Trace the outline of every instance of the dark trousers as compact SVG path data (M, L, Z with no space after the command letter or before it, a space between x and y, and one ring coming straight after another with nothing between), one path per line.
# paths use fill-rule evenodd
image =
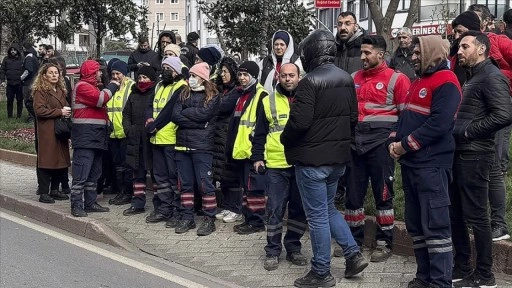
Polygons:
M306 217L302 204L302 202L295 177L295 167L284 169L268 169L266 173L266 189L268 197L266 202L267 222L267 243L265 250L267 256L280 256L283 244L287 253L297 252L301 252L301 244L300 240L306 231L307 224ZM282 245L283 217L288 207L287 229Z
M405 198L405 221L407 230L413 241L413 246L417 264L416 278L428 283L434 284L438 287L452 287L452 269L453 259L449 212L450 201L448 187L452 177L450 168L415 168L402 165L401 168L404 194Z
M24 103L29 115L28 119L30 120L34 120L35 118L34 110L33 106L33 102L31 92L32 92L31 85L23 85L22 88Z
M455 249L454 266L465 271L470 270L471 247L467 225L471 226L473 232L476 251L476 271L482 279L487 280L492 276L492 237L488 212L489 174L494 161L494 154L481 155L456 153L453 166L454 178L453 184L450 190L450 215L452 231L452 239Z
M512 125L509 125L501 130L503 134L503 143L501 146L502 150L501 154L500 163L501 170L505 173L508 171L509 165L509 150L510 140L512 129Z
M14 99L16 99L16 105L17 111L16 117L19 118L21 117L23 109L23 91L22 86L21 84L15 85L13 85L7 84L6 88L7 106L7 112L8 118L12 118L13 116L13 109Z
M116 185L120 193L131 195L133 192L133 188L132 181L133 173L131 169L126 165L126 153L128 140L126 138L122 139L115 139L111 138L109 141L109 152L111 153L112 161L113 165L115 169L115 175Z
M145 208L146 200L146 190L147 172L144 167L144 163L142 159L139 160L139 165L138 169L133 171L133 191L132 206L139 209ZM139 153L139 155L142 155L142 146Z
M77 206L88 207L92 205L96 202L97 194L96 189L97 182L101 175L102 171L102 158L104 151L97 149L74 149L73 153L72 172L72 178L73 176L71 191L71 207Z
M242 212L245 218L245 222L256 227L264 227L265 201L265 176L257 173L253 168L252 161L246 160L244 161L240 161L238 168L240 182L244 191L242 198Z
M106 187L110 186L110 193L116 193L120 192L119 187L117 187L116 172L113 159L113 155L115 152L110 150L112 149L110 142L112 139L109 138L108 151L103 154L102 163L102 174L98 181L97 185L97 190L98 194L102 192Z
M59 190L59 187L62 183L62 189L69 189L69 187L68 168L65 168L61 169L57 169L57 171L55 177L52 177L50 190Z
M39 192L39 194L48 194L50 190L50 185L54 180L59 178L59 174L61 170L62 169L49 169L36 167L38 177L37 177Z
M175 150L173 146L152 145L153 165L153 173L157 187L153 199L153 204L155 213L159 213L169 218L174 215L178 215L178 209L180 205L180 198L176 191L178 191L177 170L175 160Z
M491 228L498 227L503 227L507 228L507 225L505 221L506 203L506 189L504 175L502 168L502 160L505 155L508 155L508 143L506 147L506 154L503 154L504 146L506 141L505 136L506 138L507 128L510 135L510 129L507 127L496 132L495 141L495 155L493 164L489 174L489 199L491 222Z
M216 213L217 204L216 200L215 187L213 180L212 166L213 156L212 154L197 152L184 152L176 151L176 163L178 170L178 174L180 186L180 196L181 200L180 213L181 219L186 220L194 220L194 186L195 184L201 195L202 203L201 210L205 216L214 217Z
M349 172L349 185L347 185L345 218L358 245L361 246L364 241L364 226L365 220L364 205L364 201L368 188L369 180L370 180L375 201L376 210L376 222L379 224L376 228L376 240L380 242L383 240L388 248L392 247L394 217L393 202L394 192L393 187L395 162L390 156L384 143L366 153L361 155L353 154L352 166Z
M222 192L222 198L224 209L228 210L237 214L241 214L242 212L242 194L243 194L242 190L240 186L235 187L227 185L223 185L221 181L220 187Z

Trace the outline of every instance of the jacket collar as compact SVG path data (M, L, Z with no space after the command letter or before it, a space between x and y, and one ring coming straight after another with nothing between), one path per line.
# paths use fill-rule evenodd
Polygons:
M278 84L276 87L276 91L280 94L289 98L295 96L296 89L292 91L288 91L284 89L281 85L282 84Z
M470 78L475 74L479 73L485 67L489 65L495 65L490 58L488 58L483 61L471 67L466 70L468 78Z
M369 76L373 76L382 72L386 70L388 67L386 63L387 62L383 62L382 64L374 68L366 70L363 70L363 76L367 77Z

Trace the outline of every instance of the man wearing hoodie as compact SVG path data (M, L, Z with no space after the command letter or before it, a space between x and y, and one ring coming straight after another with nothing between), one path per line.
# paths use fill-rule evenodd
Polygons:
M264 58L258 63L261 72L260 83L268 91L273 91L279 79L279 75L281 66L287 63L293 63L297 65L301 71L302 75L302 66L298 55L295 50L295 44L291 35L288 31L280 30L275 32L272 38L272 43L273 47L272 52Z
M265 230L264 222L265 204L265 190L264 176L254 169L251 159L252 139L257 119L257 108L261 98L269 93L258 82L259 67L254 61L246 61L239 66L238 79L241 86L241 95L238 99L228 129L226 144L226 154L229 160L234 162L238 167L240 182L244 188L242 213L245 219L244 223L234 226L234 231L240 234L250 234L263 231Z
M405 219L407 231L412 238L417 265L416 277L408 283L409 288L452 287L452 265L453 259L449 212L450 199L448 189L451 179L455 142L452 136L455 116L461 99L461 89L455 74L449 70L446 59L449 42L436 35L414 38L412 59L414 67L419 77L411 86L408 101L400 115L397 131L390 136L388 148L390 155L400 161L405 198Z
M147 37L144 36L139 38L137 50L133 51L130 56L127 63L129 68L129 72L137 72L140 67L144 66L150 66L152 59L156 56L156 52L152 51L150 48Z
M351 12L347 11L339 14L337 21L337 26L336 43L337 49L335 61L335 65L344 70L350 74L363 68L363 64L360 58L361 52L361 40L365 33L363 29L357 24L356 16Z
M100 91L96 86L97 82L101 79L101 73L99 63L93 60L87 60L82 65L80 71L80 80L75 86L72 97L73 119L72 135L71 139L74 151L73 156L71 198L71 212L74 217L86 217L88 212L106 212L110 209L100 206L96 201L97 194L96 190L97 182L102 172L102 156L104 152L108 147L108 140L110 132L106 104L116 92L121 84L113 79L106 88Z
M39 62L37 58L37 53L30 42L25 42L23 45L23 50L25 57L23 63L23 72L20 78L22 82L23 97L25 102L25 106L29 113L28 121L30 122L34 121L34 111L32 103L31 88L33 81L37 74L39 67Z
M7 56L5 56L0 67L0 86L6 87L7 107L7 112L8 118L13 118L13 108L14 100L16 98L17 110L16 118L21 118L23 107L23 93L21 81L21 76L23 73L23 64L24 60L21 47L17 44L13 43L8 50Z

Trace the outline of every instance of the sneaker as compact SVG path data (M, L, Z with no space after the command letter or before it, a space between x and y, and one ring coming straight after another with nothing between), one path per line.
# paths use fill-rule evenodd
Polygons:
M76 205L71 208L71 214L75 217L87 217L88 215L81 206Z
M109 208L108 207L104 207L98 204L99 203L94 203L94 204L88 207L85 207L85 212L109 212Z
M166 221L170 218L164 215L160 213L153 211L145 219L146 223L156 223Z
M242 224L238 224L233 226L233 228L234 232L238 232L240 228L244 227L245 226L249 225L249 223L247 222L243 222Z
M169 218L166 222L165 227L168 228L175 228L177 227L179 222L179 218L176 217L173 217Z
M458 282L468 277L472 274L472 270L468 270L462 269L458 266L455 266L452 271L452 283Z
M306 288L329 287L333 287L336 285L336 281L334 277L332 276L330 272L327 272L327 273L323 275L319 275L313 271L311 269L306 275L302 277L297 279L293 282L295 287Z
M222 210L221 212L215 215L216 219L220 220L224 220L222 219L227 216L230 212L229 210Z
M238 222L243 220L243 216L242 214L238 214L230 211L229 212L223 219L222 218L223 222L228 223Z
M510 235L508 233L508 232L507 228L500 226L495 226L492 230L492 239L494 242L509 239L510 237Z
M195 223L194 220L180 220L178 223L178 224L175 229L175 233L178 234L182 234L187 232L191 229L197 228Z
M368 262L367 261L360 252L357 252L356 254L346 260L345 267L346 265L345 272L345 278L350 278L360 273L368 266Z
M334 249L334 251L333 256L336 257L341 257L345 256L343 254L343 249L341 247L337 246Z
M383 245L378 245L373 251L371 254L370 258L370 262L383 262L387 260L392 254L392 250Z
M114 205L114 203L116 203L119 199L123 197L123 194L122 193L118 193L115 197L109 200L108 202L110 205Z
M453 283L453 287L472 287L489 288L493 288L497 287L494 275L490 275L492 276L487 280L484 280L480 278L480 276L476 273L474 273L469 276L457 282Z
M214 221L215 221L214 218L213 218L206 216L203 218L203 222L200 225L197 231L197 235L200 236L205 236L209 235L215 231L216 231L216 227Z
M421 280L417 278L414 278L413 280L408 283L407 288L429 288L430 285Z
M40 193L39 202L48 204L52 204L55 203L54 197L53 199L49 194L41 194Z
M271 256L266 256L263 266L265 270L270 271L277 269L279 265L279 260L278 256L274 256L270 255Z
M49 194L53 199L58 200L69 200L69 197L66 195L62 193L58 190L51 190Z
M247 224L247 225L239 227L237 233L243 235L247 235L259 232L265 231L265 227L263 226L259 227L251 225L252 224Z
M136 208L133 206L131 206L131 207L123 211L123 215L126 216L130 216L145 213L145 209L143 208Z
M306 257L300 252L290 252L292 253L287 253L286 258L286 260L290 262L295 265L299 266L303 266L307 265L308 261L307 257Z

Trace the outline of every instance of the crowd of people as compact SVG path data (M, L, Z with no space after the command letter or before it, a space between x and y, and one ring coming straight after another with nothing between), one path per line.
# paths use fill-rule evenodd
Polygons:
M234 223L233 232L244 235L266 231L267 241L263 266L268 271L277 270L284 247L287 261L302 267L311 262L311 270L293 283L298 287L332 287L337 283L330 271L332 237L338 245L334 250L334 256L346 258L345 278L359 275L369 264L363 255L365 214L364 201L369 184L372 188L376 211L376 234L369 261L384 262L393 254L395 160L400 164L405 201L405 224L413 242L418 271L407 287L496 287L492 266L492 242L510 238L504 216L506 207L504 178L508 169L508 151L512 113L511 89L512 69L512 9L505 12L506 33L499 35L489 31L493 18L486 6L475 4L453 20L454 40L450 42L437 35L415 37L405 26L397 35L399 47L390 57L386 56L387 44L382 36L368 34L359 26L353 12L341 12L337 19L337 31L315 30L297 46L290 32L279 30L272 35L272 52L259 62L249 61L239 62L216 46L197 47L199 38L196 32L189 33L186 45L171 30L160 33L156 51L150 50L147 38L139 38L139 46L126 63L116 58L107 63L90 59L81 64L79 81L72 87L66 76L64 62L49 46L39 45L40 60L31 44L11 45L1 67L0 80L7 84L8 116L13 118L13 101L17 100L17 117L21 117L22 101L35 119L39 202L47 203L70 199L72 216L85 217L89 213L110 211L97 203L97 193L106 190L104 178L111 178L110 187L117 195L109 200L110 205L131 205L122 212L125 217L146 213L146 191L153 190L152 210L145 218L147 223L162 223L179 235L196 228L197 235L206 236L216 231L217 222ZM308 227L313 251L310 262L301 251L301 239ZM476 248L476 267L472 269L468 226L472 229ZM346 205L343 215L334 204L341 201ZM67 170L72 164L72 179L70 188ZM73 162L70 161L69 140L73 147ZM63 125L72 132L62 134Z

